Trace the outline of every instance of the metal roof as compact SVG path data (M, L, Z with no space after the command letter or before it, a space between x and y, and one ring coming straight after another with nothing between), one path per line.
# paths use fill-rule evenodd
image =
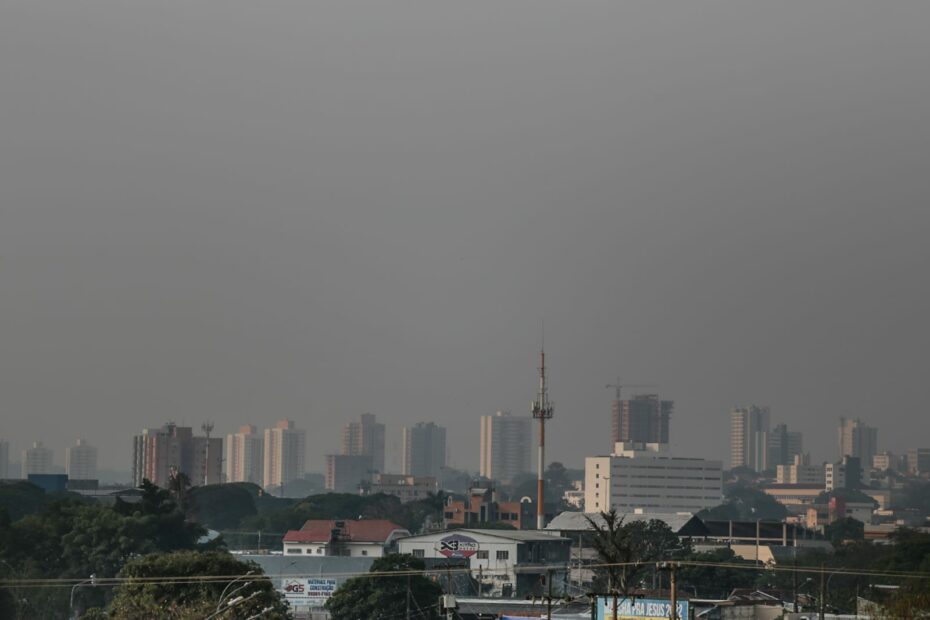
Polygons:
M559 514L546 526L546 530L555 531L587 531L593 529L586 517L590 517L597 524L603 526L604 522L601 513L588 513L567 511ZM682 513L627 513L622 515L624 522L658 520L666 523L677 534L695 515L691 513L684 512Z

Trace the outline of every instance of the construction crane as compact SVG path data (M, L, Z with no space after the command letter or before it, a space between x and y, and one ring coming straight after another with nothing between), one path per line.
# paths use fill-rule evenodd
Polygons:
M607 384L604 389L614 388L617 402L621 400L621 388L632 388L655 387L659 387L655 384L622 384L619 376L616 383L612 384Z

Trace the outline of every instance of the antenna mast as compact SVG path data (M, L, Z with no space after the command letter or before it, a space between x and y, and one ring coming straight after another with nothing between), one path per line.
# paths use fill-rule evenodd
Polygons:
M537 487L537 529L542 530L545 526L544 487L545 447L545 422L553 417L554 410L553 405L548 396L547 379L546 375L544 343L542 343L540 353L539 378L539 389L536 400L532 403L532 416L539 421L539 432L538 457L537 468L538 472Z

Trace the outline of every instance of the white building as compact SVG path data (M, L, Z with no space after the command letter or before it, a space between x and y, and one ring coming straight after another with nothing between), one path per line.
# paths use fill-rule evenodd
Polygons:
M22 451L22 478L27 478L29 474L45 474L52 473L53 457L53 452L43 446L42 442L34 442L32 447Z
M341 556L348 557L381 557L391 550L398 538L409 536L410 532L404 528L387 520L371 519L357 520L307 520L300 530L291 530L286 533L283 543L285 555Z
M242 425L237 433L228 434L226 438L226 482L248 482L260 485L264 482L263 477L263 456L264 440L262 435L258 434L255 425Z
M288 483L303 476L305 468L306 442L306 434L304 430L296 429L294 422L290 420L283 420L276 423L274 427L264 430L263 462L263 484L264 488L275 487L283 487Z
M695 512L718 505L722 502L722 462L697 458L672 457L664 444L642 444L616 443L613 455L590 457L585 459L585 512L605 512L613 509L621 513L640 512Z
M552 594L558 595L563 593L567 581L570 558L571 540L550 532L531 530L502 530L459 529L407 537L397 541L398 552L426 560L428 565L436 560L467 561L472 577L479 581L483 597L522 597L533 594L540 595L547 591L546 577L551 578Z
M97 480L97 464L98 452L96 448L87 444L84 439L78 439L75 445L71 446L66 449L66 472L70 480Z
M510 482L518 475L530 471L533 438L532 417L511 416L509 412L498 411L494 416L481 416L479 475L501 482Z

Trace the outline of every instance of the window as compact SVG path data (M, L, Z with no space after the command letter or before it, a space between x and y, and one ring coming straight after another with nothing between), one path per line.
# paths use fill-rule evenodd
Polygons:
M425 556L424 549L413 549L412 552L412 556L416 558L424 558Z
M485 559L485 560L489 558L489 552L486 550L478 550L477 553L477 559Z
M300 554L302 553L302 549L298 548L288 548L287 553L290 554Z
M363 556L367 556L368 554L368 550L363 550L365 549L361 550L361 555Z
M509 558L509 551L507 550L497 550L496 553L496 559L499 560L508 560Z
M317 554L321 554L323 553L323 549L322 547L318 547L316 552Z

